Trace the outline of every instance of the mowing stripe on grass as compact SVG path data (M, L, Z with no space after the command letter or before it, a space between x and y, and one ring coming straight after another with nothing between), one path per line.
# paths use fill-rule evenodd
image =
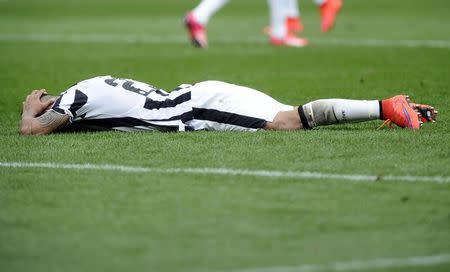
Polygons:
M81 34L45 33L13 34L8 33L0 34L0 41L47 42L91 43L133 43L156 44L168 43L183 44L189 44L188 40L184 35L160 36L150 35L128 34L121 35L98 33ZM430 48L450 48L450 41L442 40L398 40L376 39L354 39L320 38L310 38L311 44L327 45L331 44L341 46L347 46L392 47ZM247 37L242 39L230 37L216 37L211 40L215 43L237 43L256 44L267 43L267 39L261 36Z
M369 175L348 174L328 173L300 171L257 170L222 168L160 168L120 165L102 164L73 164L51 163L15 162L0 162L0 167L13 168L38 168L61 169L84 170L92 170L113 171L137 173L146 173L191 174L216 175L265 177L280 178L311 179L342 180L361 182L371 182L384 180L389 181L416 182L450 183L450 176L395 176L389 175L385 176Z
M338 262L326 264L307 264L296 266L271 267L263 268L253 268L232 270L231 272L309 272L332 271L346 271L380 269L389 269L403 267L422 267L450 263L450 255L444 254L445 255L423 256L400 258L364 260L356 260L345 262Z

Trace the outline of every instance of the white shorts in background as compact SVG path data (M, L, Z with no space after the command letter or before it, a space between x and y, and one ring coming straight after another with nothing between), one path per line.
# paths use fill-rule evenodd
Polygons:
M280 103L271 97L259 91L250 88L218 81L204 81L196 84L189 88L191 93L191 100L194 119L185 124L195 130L235 131L256 131L263 128L267 122L272 122L278 112L291 110L295 107Z

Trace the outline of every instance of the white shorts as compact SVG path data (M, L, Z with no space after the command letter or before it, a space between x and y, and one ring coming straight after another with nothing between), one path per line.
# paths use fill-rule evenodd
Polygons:
M194 119L187 122L186 125L195 130L236 131L256 131L263 128L267 122L272 122L278 112L293 110L294 107L280 103L271 97L259 91L250 88L218 81L204 81L196 84L189 88L191 93L191 100Z

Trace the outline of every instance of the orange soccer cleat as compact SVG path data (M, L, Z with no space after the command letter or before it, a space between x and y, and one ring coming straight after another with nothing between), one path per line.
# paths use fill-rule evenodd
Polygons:
M194 17L191 11L185 16L184 21L185 25L189 33L189 35L191 39L194 46L202 48L206 48L208 47L207 34L207 30L205 26L197 22Z
M381 101L381 107L382 119L386 120L380 127L380 128L387 124L390 128L392 123L393 123L402 128L417 129L421 128L423 122L433 122L436 120L438 112L434 110L434 108L428 105L420 104L416 104L410 101L409 96L402 95L398 95L391 98L387 99Z
M321 24L321 31L323 32L327 32L331 30L333 28L336 17L340 10L342 6L342 0L326 0L326 2L321 5L320 4Z
M282 39L279 39L272 36L270 40L271 44L276 46L280 46L297 47L303 47L307 46L309 42L307 39L298 37L293 35L288 35Z

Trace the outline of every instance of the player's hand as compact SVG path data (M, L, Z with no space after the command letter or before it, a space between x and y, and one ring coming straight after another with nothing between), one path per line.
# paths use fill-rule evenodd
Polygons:
M48 101L44 102L41 101L41 96L47 93L45 89L41 89L39 90L33 90L30 95L27 96L25 101L23 103L23 116L29 116L34 117L40 114L45 110L53 103L55 102L55 99L49 99Z

